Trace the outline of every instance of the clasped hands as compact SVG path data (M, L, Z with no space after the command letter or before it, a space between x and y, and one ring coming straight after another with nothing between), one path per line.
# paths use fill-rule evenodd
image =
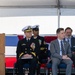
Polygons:
M33 56L29 54L25 54L24 57L31 57Z
M62 59L70 59L67 55L64 55L63 54Z

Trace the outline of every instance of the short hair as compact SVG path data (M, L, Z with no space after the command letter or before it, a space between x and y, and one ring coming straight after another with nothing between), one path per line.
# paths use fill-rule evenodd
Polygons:
M65 30L65 31L69 29L70 29L72 33L73 30L69 27L68 26Z
M57 34L61 32L59 31L63 31L65 29L63 28L58 28L56 31Z

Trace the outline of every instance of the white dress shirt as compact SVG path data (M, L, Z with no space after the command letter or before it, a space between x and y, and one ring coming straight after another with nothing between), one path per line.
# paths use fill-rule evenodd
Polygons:
M62 56L61 44L61 40L63 43L63 40L58 39L59 44L60 48L60 55Z

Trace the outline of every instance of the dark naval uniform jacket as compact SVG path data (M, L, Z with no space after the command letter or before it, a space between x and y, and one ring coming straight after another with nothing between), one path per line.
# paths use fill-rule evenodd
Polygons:
M30 38L29 42L26 38L23 39L18 42L17 48L17 52L16 50L17 54L17 59L19 59L25 54L31 54L33 56L31 57L36 57L36 53L37 55L36 51L37 47L36 46L39 46L36 44L33 38ZM31 44L32 44L36 47L34 48L36 49L31 48ZM38 48L39 48L40 47L38 47Z
M39 47L40 47L38 51L39 59L39 60L47 58L47 51L48 47L44 40L44 37L40 36L37 36L37 38L34 38L34 35L33 37L36 41L37 39L39 43Z

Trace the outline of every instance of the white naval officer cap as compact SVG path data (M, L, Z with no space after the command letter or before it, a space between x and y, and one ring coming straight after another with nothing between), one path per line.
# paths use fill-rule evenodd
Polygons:
M32 27L30 26L25 26L22 30L23 32L27 32L32 31Z
M32 26L32 29L38 31L39 29L39 25L36 25Z

